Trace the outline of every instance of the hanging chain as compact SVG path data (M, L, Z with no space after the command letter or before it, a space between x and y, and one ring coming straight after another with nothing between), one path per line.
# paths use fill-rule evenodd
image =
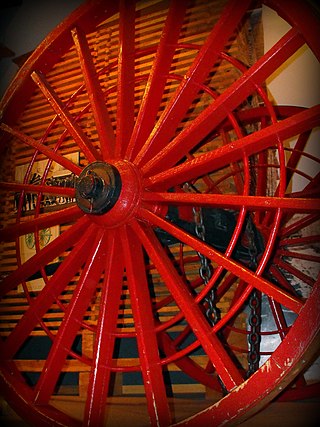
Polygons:
M203 221L202 211L201 208L193 208L193 212L195 224L195 232L198 238L205 242L205 227ZM201 265L199 269L199 273L205 284L209 284L208 283L212 275L211 272L210 266L210 262L207 257L206 257L198 251L197 253L200 259Z
M212 288L204 299L205 304L207 305L206 316L212 327L217 323L220 318L220 310L216 306L215 302L216 296L214 286ZM210 260L198 251L197 253L200 259L201 264L199 270L199 274L203 281L206 286L212 276L212 271L210 265ZM198 238L205 242L205 228L203 220L202 209L200 208L193 208L193 212L195 224L195 232ZM223 395L227 395L228 391L224 384L219 375L218 374L217 378L221 387Z
M261 297L260 293L256 289L251 293L249 301L250 313L249 318L250 332L248 338L249 347L248 358L248 368L247 375L248 379L259 367L260 355L260 342L261 338L260 336L261 314Z
M255 239L255 235L253 225L253 221L251 215L249 214L247 218L246 231L246 232L248 239L248 251L250 258L249 268L253 270L255 270L258 264L257 259L258 251Z
M208 320L212 326L217 323L220 317L220 313L219 309L215 306L215 290L216 289L212 288L204 299L204 301L207 307L206 316ZM199 274L205 285L208 284L212 276L212 271L209 259L201 253L197 251L200 261ZM201 208L197 208L193 207L193 213L195 225L195 230L196 236L204 242L205 242L205 227ZM197 191L195 187L188 183L184 183L183 189L188 192Z
M215 291L213 287L203 301L207 304L206 316L208 320L212 326L219 320L220 314L219 310L215 305ZM200 262L199 274L203 281L206 286L212 276L212 271L210 265L210 260L205 256L199 252L197 252ZM205 228L203 220L202 209L200 208L193 208L193 212L195 224L195 232L198 238L205 242Z
M249 300L249 306L250 310L249 319L248 318L250 329L248 339L248 344L249 348L248 355L248 368L247 375L248 379L259 367L260 355L260 343L261 339L260 335L261 317L261 293L255 289L251 293ZM246 231L249 243L249 248L250 260L249 269L255 270L257 266L257 256L258 250L255 241L255 237L251 215L248 216Z
M208 320L212 326L217 323L220 317L220 310L216 307L215 302L215 290L216 289L212 288L204 299L204 301L207 305L206 316ZM210 264L210 260L200 252L196 252L200 260L199 274L203 281L205 285L207 285L212 276L212 270ZM195 232L198 238L205 242L205 226L203 220L202 209L193 207L193 213L195 225ZM186 182L183 187L185 191L191 192L189 191L196 190L193 186Z

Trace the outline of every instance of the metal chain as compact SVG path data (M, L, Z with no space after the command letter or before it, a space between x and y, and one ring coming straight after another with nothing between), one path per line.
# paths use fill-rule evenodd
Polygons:
M206 316L208 320L212 326L217 323L220 317L220 313L219 309L215 306L215 290L213 287L203 301L207 304ZM199 274L203 281L206 286L212 276L212 271L210 265L210 260L205 256L199 252L197 252L200 262ZM205 228L203 220L202 209L200 208L193 208L194 219L195 223L195 232L198 238L205 242Z
M249 345L248 360L248 366L247 377L249 377L259 368L260 354L260 342L261 338L260 336L261 314L261 302L260 293L255 289L251 294L249 301L250 313L249 319L250 331L248 338Z
M195 224L195 231L198 238L205 242L205 227L203 221L202 211L201 208L193 208L193 212ZM207 284L212 276L208 258L199 252L197 252L201 262L201 265L199 269L199 273L205 284Z
M207 305L206 316L208 320L212 326L217 323L220 317L220 310L216 307L215 302L216 297L214 288L212 288L204 299L205 304ZM200 261L199 274L203 281L205 285L207 285L212 276L212 272L209 259L201 253L197 251ZM205 242L205 226L203 220L202 209L193 207L193 211L195 226L195 232L198 238ZM197 191L195 187L189 183L184 183L183 189L188 192Z
M259 367L260 355L260 343L261 339L260 335L261 315L261 293L255 289L251 293L249 300L249 306L250 310L249 319L248 318L250 329L248 339L248 344L249 348L248 355L248 368L247 375L248 379ZM257 266L257 255L258 251L256 246L253 225L251 215L248 216L246 231L248 237L249 245L250 263L249 267L253 270L255 270Z
M246 230L247 235L249 244L248 251L250 258L250 262L249 267L254 270L256 269L257 265L257 259L258 251L255 240L255 236L254 231L252 218L250 214L249 214L247 219Z

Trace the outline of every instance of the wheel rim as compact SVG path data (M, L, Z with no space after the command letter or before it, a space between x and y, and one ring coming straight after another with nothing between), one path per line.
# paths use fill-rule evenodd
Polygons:
M318 255L303 252L319 241L318 158L308 153L306 146L311 130L319 125L319 104L309 108L272 106L263 88L266 79L272 74L306 42L315 52L313 24L316 16L307 8L290 2L290 16L271 2L266 2L292 25L292 29L251 67L245 66L225 48L235 29L250 8L250 2L229 1L221 10L221 16L203 44L185 43L188 9L179 2L173 2L162 18L159 44L136 47L139 26L144 22L134 15L135 5L113 5L108 11L100 2L82 7L63 23L32 56L3 99L3 151L12 144L29 149L27 166L19 183L5 171L1 187L7 201L12 201L12 192L18 193L14 217L4 208L4 226L0 232L3 242L15 241L17 269L6 276L1 283L2 308L5 318L11 298L18 291L25 297L25 310L10 331L2 329L1 378L6 398L19 413L35 425L79 425L79 421L60 410L54 399L55 388L69 359L86 368L90 375L81 425L102 425L112 400L106 398L114 373L140 373L143 380L147 411L151 425L194 425L204 421L217 425L248 417L276 395L297 375L318 348L319 315L316 304L319 300ZM254 335L242 323L252 290L257 291L272 313L276 331L266 331L265 335L277 334L281 339L278 347L266 350L267 361L246 380L248 346L240 346ZM216 394L206 408L183 420L171 412L163 372L172 364ZM43 369L31 387L20 372L17 355L29 337L40 331L50 339L51 343ZM205 215L208 209L223 209L223 219L233 221L225 243L204 241L188 228L198 208ZM121 48L108 63L93 59L93 35L111 25L114 21L118 27ZM29 96L36 83L35 99L42 95L54 113L37 138L26 131ZM84 81L65 93L56 68L71 55L77 56L80 66L75 68ZM207 78L215 62L219 67L228 66L240 75L221 94ZM115 354L115 347L133 339L139 358L132 364ZM58 164L72 174L72 181L63 186L52 181L52 168ZM94 335L93 353L89 355L74 345L79 333ZM43 206L46 194L72 199L72 203L49 211ZM24 262L21 239L29 233L34 233L34 257ZM254 261L247 231L251 220L262 245ZM207 298L212 290L221 315L212 320L207 318ZM317 165L317 174L311 176L299 169L299 160L307 158ZM206 285L198 272L201 257L211 263L212 269ZM186 71L172 68L178 51L188 52ZM46 319L54 310L64 317L57 330L51 329ZM45 246L46 230L58 224L61 234ZM298 175L306 180L302 190L295 193L290 190L293 177ZM312 264L312 271L302 272L290 260L301 259ZM28 283L35 274L43 280L43 288L31 291ZM40 182L32 182L35 165L45 159ZM259 100L262 106L243 106L249 96ZM31 214L24 213L26 194L38 195L29 199ZM149 71L143 71L142 62L154 54ZM118 75L107 87L102 76L112 76L117 71ZM295 320L289 325L284 311L292 313ZM48 46L55 47L59 57L50 56ZM79 164L67 155L79 152ZM137 2L136 9L143 16L144 4ZM297 139L292 149L286 142L296 135ZM278 181L276 188L269 188L276 174ZM84 130L93 124L95 131L90 135ZM203 357L202 364L192 358L195 354ZM300 350L292 354L298 340ZM95 317L87 311L95 309Z

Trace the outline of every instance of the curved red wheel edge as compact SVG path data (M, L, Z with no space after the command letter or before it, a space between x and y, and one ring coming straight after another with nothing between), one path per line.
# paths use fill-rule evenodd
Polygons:
M106 19L116 13L118 6L118 1L107 2L103 0L87 1L75 10L54 29L40 44L34 51L23 66L18 72L9 86L0 103L0 119L9 125L14 124L15 121L23 111L36 86L30 77L32 72L36 70L46 74L68 50L72 46L73 42L71 34L71 30L76 26L82 29L86 32L94 31L103 18Z
M309 46L320 61L320 46L319 41L320 33L319 26L320 12L316 5L316 2L308 1L303 2L299 0L264 0L263 3L268 6L277 11L280 17L287 21L293 27L297 28L307 41Z
M13 364L9 362L1 362L7 366L7 369L0 370L0 390L4 398L13 410L24 420L39 427L59 426L72 427L80 427L81 423L56 409L52 405L40 406L33 404L30 398L30 390L28 386L20 383L22 382L18 379L21 378L21 374Z

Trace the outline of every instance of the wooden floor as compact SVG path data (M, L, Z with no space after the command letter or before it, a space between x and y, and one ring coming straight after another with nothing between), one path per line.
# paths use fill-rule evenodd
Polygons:
M241 423L241 427L320 427L320 399L312 399L308 400L295 402L274 402L270 404L263 410L245 422ZM140 399L133 398L114 402L105 427L139 427L148 426L148 418ZM2 415L0 415L0 427L25 427L28 425L12 411L9 407L5 407ZM196 409L200 410L204 403L193 400L182 400L175 405L175 411L179 419L186 417ZM81 415L82 407L78 403L68 399L59 401L57 405L76 417Z

